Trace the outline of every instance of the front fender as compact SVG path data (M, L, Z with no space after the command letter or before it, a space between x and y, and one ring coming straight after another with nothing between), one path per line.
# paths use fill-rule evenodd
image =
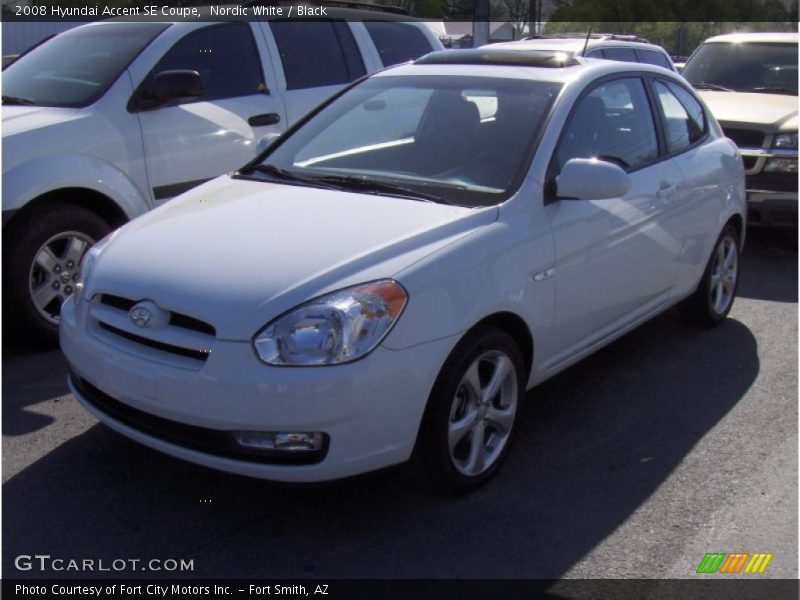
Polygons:
M129 177L112 165L97 158L83 155L56 154L37 158L21 163L3 174L2 191L2 208L4 212L20 209L32 200L46 193L67 188L85 188L101 193L117 204L130 220L151 209L149 200Z
M513 219L499 221L481 228L394 275L409 293L409 300L404 312L384 342L385 347L397 350L414 346L421 343L453 336L460 336L486 317L499 313L513 313L525 322L537 348L532 371L532 380L536 376L538 362L550 352L551 334L555 296L554 280L550 278L535 282L532 276L552 268L554 261L554 252L548 222L516 215Z

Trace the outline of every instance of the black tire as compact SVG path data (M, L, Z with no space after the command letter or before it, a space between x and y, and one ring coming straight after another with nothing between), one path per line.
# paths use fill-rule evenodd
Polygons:
M4 339L24 345L44 343L51 344L57 342L58 331L57 314L60 308L59 299L55 297L43 311L49 315L51 311L55 313L55 318L47 318L35 305L31 292L32 281L37 278L36 285L56 284L56 278L52 283L46 278L55 276L37 266L34 271L34 262L38 253L48 241L70 232L78 234L90 242L82 251L86 251L91 244L98 241L110 231L111 227L99 216L84 208L64 203L44 205L19 215L12 221L4 234L3 247L3 321L7 332L13 337ZM61 290L72 289L74 285L58 282ZM70 268L70 278L73 282L79 267ZM57 250L60 242L57 238L50 247ZM66 251L66 238L63 244Z
M727 225L722 231L715 244L700 282L695 292L681 303L680 309L685 318L695 324L708 327L717 325L726 319L734 302L739 280L739 257L740 239L737 231L732 225ZM723 255L728 248L734 253L734 279L729 292L730 296L728 300L720 304L717 299L720 288L717 284L717 268L720 263L720 251Z
M451 353L438 375L424 413L412 461L424 480L443 491L468 492L487 482L502 465L516 436L519 412L525 393L526 373L521 352L515 341L505 331L495 328L485 328L468 334ZM473 423L482 420L484 424L481 428L483 442L480 452L491 449L493 440L496 446L490 463L486 469L471 475L464 472L465 466L459 462L461 450L459 444L468 443L471 451L474 429L464 435L451 453L449 442L450 425L456 425L451 419L466 421L470 401L463 397L468 386L462 386L462 380L472 365L480 359L477 369L482 370L480 388L485 377L490 378L492 365L496 354L498 364L508 365L499 357L506 356L515 371L505 376L503 388L489 403L471 412L474 416ZM507 415L509 403L503 404L503 398L512 399L515 403L507 435L501 445L501 430L487 424L491 415L485 412L490 406L503 410L502 414ZM511 384L513 379L515 390Z

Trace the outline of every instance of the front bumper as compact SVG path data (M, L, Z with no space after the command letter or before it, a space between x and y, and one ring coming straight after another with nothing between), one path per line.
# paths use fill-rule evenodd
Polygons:
M747 216L748 226L757 226L794 228L798 227L798 197L797 193L762 190L747 190L747 201L748 211Z
M746 181L748 212L748 225L761 225L771 227L797 227L798 219L798 178L796 174L780 173L767 173L763 171L746 175Z
M148 360L142 354L126 352L92 335L69 299L62 307L60 333L61 347L70 364L72 392L85 408L109 427L147 446L179 458L216 469L254 477L293 482L314 482L341 478L404 462L411 456L424 408L438 372L456 340L445 338L396 352L381 346L361 361L337 366L298 368L266 366L258 360L250 343L218 340L204 365L198 371ZM233 444L231 431L313 431L328 434L324 452L312 457L311 464L291 464L268 455L245 456Z

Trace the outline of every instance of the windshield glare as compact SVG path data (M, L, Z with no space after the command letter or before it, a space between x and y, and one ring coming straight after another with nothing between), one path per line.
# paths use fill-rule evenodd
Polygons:
M280 167L302 177L355 177L391 183L415 191L435 195L450 203L471 206L491 205L505 200L515 191L530 161L539 131L561 86L555 83L510 79L451 76L382 76L369 79L338 98L270 152L263 162Z
M109 23L70 30L48 41L24 55L6 68L2 73L3 96L24 100L26 104L33 104L42 106L75 107L86 106L97 100L136 56L168 25L157 23Z
M748 92L768 92L798 95L798 48L796 44L761 43L748 42L746 43L707 43L700 47L687 63L682 72L683 76L694 86L705 84L720 86L733 91Z

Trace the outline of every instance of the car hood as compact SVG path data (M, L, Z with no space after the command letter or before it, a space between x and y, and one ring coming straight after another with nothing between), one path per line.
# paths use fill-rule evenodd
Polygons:
M293 307L323 293L375 279L389 277L414 262L483 225L493 222L497 217L497 207L471 209L398 198L237 179L224 176L199 187L125 226L104 250L87 282L88 294L109 293L135 300L149 299L165 309L179 312L213 324L220 339L247 340L270 320Z
M699 93L717 120L724 126L744 126L748 125L765 132L771 132L797 130L798 106L798 100L796 96L762 93L724 92L712 91L700 91Z

